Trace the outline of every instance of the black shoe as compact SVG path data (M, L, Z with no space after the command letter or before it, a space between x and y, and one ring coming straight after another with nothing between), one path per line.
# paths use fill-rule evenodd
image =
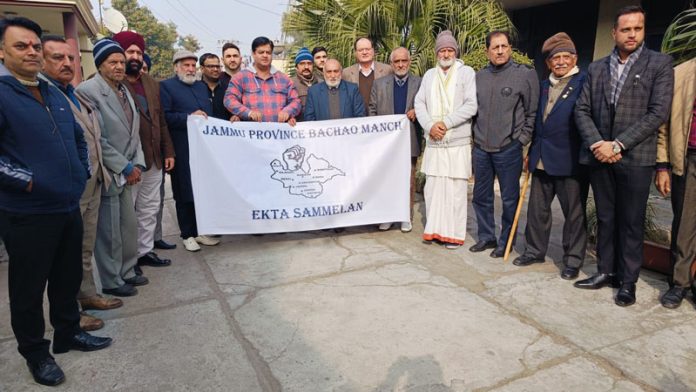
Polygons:
M35 362L33 361L27 361L27 365L31 374L36 382L42 385L51 386L55 386L61 383L65 380L65 376L62 370L55 362L53 358L49 356L49 357Z
M141 266L164 267L171 265L171 259L165 259L159 258L155 252L150 252L145 255L138 258L137 265Z
M543 263L545 260L526 255L523 255L518 257L511 263L513 264L522 267L531 265L537 263Z
M134 267L134 271L137 276L142 276L143 274L143 272L139 265L136 264Z
M131 278L123 279L124 281L127 285L136 286L140 286L147 285L149 282L148 278L145 278L147 277L141 275L141 276L135 275L137 276L135 276Z
M661 303L665 308L674 309L678 308L687 294L688 290L687 288L682 288L674 286L665 293L661 299Z
M175 249L178 246L175 244L169 243L161 239L159 240L154 241L154 248L158 249L167 250Z
M599 289L606 286L610 286L614 288L619 288L619 282L614 274L606 274L598 273L588 278L578 281L574 282L574 287L582 289L590 289L592 290Z
M469 251L474 253L481 252L488 249L493 249L497 247L497 241L493 240L491 241L480 241L475 244L469 248Z
M65 342L54 342L53 347L53 351L55 354L59 354L67 352L70 350L87 351L94 351L103 349L111 345L112 339L108 337L103 337L95 336L83 331L80 331L71 337L69 341Z
M577 278L579 273L579 268L566 266L561 273L561 278L567 280L573 280Z
M124 285L111 289L102 289L102 293L112 295L114 296L125 297L137 295L138 291L135 287L129 284L124 284Z
M495 258L500 258L504 257L505 251L505 249L503 248L496 248L490 253L490 257Z
M635 296L636 288L635 283L623 283L616 296L615 301L616 305L624 307L629 306L635 303L636 299L636 294Z

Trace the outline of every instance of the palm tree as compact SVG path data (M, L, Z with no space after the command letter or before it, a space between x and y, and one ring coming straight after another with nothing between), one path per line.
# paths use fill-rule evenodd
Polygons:
M283 26L284 34L296 38L293 48L323 46L344 65L353 63L353 45L356 38L367 36L374 41L378 60L388 62L389 51L399 46L408 47L412 56L412 71L421 75L435 64L434 48L436 36L442 30L450 29L458 41L462 53L476 53L481 56L485 47L485 35L492 30L506 30L515 35L515 29L499 1L495 0L297 0L295 5L284 17Z
M667 28L662 44L662 52L672 55L675 60L675 65L690 59L696 56L696 8L693 7L680 13Z

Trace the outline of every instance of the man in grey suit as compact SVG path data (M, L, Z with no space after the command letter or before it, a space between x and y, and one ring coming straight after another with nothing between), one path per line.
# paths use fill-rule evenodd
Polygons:
M576 282L575 287L586 289L597 289L609 285L620 288L614 301L618 306L628 306L635 303L635 286L643 260L643 235L646 206L656 160L658 127L668 119L673 92L674 76L669 56L650 50L643 44L645 33L645 14L641 6L627 6L618 11L612 32L616 46L610 55L594 62L589 66L588 77L576 104L575 119L583 141L579 159L581 164L590 165L590 180L596 204L598 226L597 241L598 273L587 279Z
M357 63L350 66L343 70L342 79L349 82L357 84L365 107L367 107L369 103L372 86L375 80L393 73L391 67L383 63L374 60L375 53L373 40L364 36L355 41L354 46Z
M93 51L98 73L94 78L80 84L77 89L78 94L86 98L100 115L100 127L102 131L101 145L103 154L103 161L111 177L111 183L102 194L97 231L95 255L104 293L119 296L130 296L138 294L135 286L147 284L149 280L143 276L137 276L134 270L137 260L137 226L131 186L138 183L145 164L139 136L139 116L133 98L124 84L126 59L124 51L115 41L104 39L96 43Z
M375 81L371 90L368 112L369 116L400 114L405 113L410 121L411 162L410 203L411 219L413 210L415 187L415 170L416 162L421 152L420 141L417 131L417 124L414 106L414 99L421 83L421 78L409 72L411 60L409 51L403 47L399 47L390 52L390 64L394 75L385 76ZM411 220L401 223L401 232L410 232L412 228ZM392 223L384 223L379 225L379 229L385 231L391 227Z

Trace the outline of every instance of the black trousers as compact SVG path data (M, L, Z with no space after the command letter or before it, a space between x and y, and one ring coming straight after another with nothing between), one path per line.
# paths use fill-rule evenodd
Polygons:
M683 288L689 287L694 278L691 274L691 266L696 256L696 215L689 207L696 205L696 151L690 150L685 158L685 170L682 176L672 175L672 192L671 199L674 216L672 226L671 257L673 268L673 281L675 286ZM688 210L683 210L686 205Z
M11 322L12 328L18 343L18 352L29 361L36 361L50 356L49 351L50 340L44 339L45 325L43 314L43 295L48 283L48 298L50 306L50 321L54 328L54 342L65 342L79 330L80 315L76 298L82 279L82 263L81 259L83 230L81 212L77 209L68 213L35 215L0 212L0 234L4 240L9 257L9 291Z
M598 271L602 273L616 273L620 280L625 283L635 283L638 279L643 260L644 223L647 203L654 167L650 166L628 166L620 163L614 164L601 164L590 168L590 180L596 205L598 226L597 239Z
M180 202L175 199L175 204L177 216L178 224L181 232L180 236L184 239L191 237L198 237L194 202Z
M575 176L551 176L543 170L535 170L532 180L527 216L527 225L525 230L526 246L524 254L539 259L543 260L547 253L552 224L552 218L551 205L554 197L558 197L564 217L563 235L562 240L564 265L577 268L582 266L585 257L587 237L585 209L589 187L589 182L585 173Z

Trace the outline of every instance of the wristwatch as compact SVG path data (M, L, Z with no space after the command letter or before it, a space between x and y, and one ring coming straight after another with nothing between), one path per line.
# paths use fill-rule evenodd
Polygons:
M622 150L620 144L615 141L613 141L612 144L612 150L614 154L618 154L621 153Z

